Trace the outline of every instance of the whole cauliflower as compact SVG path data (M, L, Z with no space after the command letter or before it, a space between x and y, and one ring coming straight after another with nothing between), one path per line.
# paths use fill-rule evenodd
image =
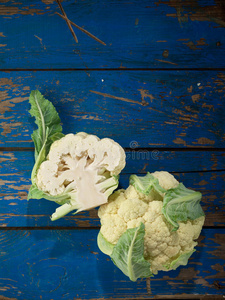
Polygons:
M139 277L146 277L159 272L157 271L168 271L176 268L180 265L186 265L189 258L194 251L194 247L198 244L194 241L199 237L205 218L199 202L201 198L201 194L185 188L183 184L178 182L173 175L164 171L159 172L149 173L143 177L132 175L130 179L130 186L125 190L119 190L113 193L109 198L108 203L101 206L98 211L101 222L101 227L98 242L99 248L105 253L112 256L113 261L131 280L135 280ZM133 271L121 264L118 260L121 260L121 252L118 257L119 247L130 250L131 244L134 243L141 226L144 230L143 235L143 253L133 254L133 256L139 255L142 260L144 273L140 271L140 265L135 274L135 265ZM133 234L133 238L129 247L128 244L126 234ZM123 261L129 258L127 254L126 259L122 258Z

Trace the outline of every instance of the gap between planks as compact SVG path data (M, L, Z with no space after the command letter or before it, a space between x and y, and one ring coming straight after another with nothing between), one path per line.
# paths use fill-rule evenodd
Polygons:
M225 68L209 68L211 67L203 68L179 68L175 67L169 68L134 68L121 67L117 68L50 68L52 69L46 68L8 68L4 68L0 69L1 72L22 71L35 71L33 72L40 71L46 71L50 72L55 71L86 71L84 72L91 71L201 71L225 71Z
M157 145L154 147L139 147L135 148L123 147L124 151L129 152L129 151L136 152L150 150L148 151L155 150L163 151L167 151L190 152L188 151L192 152L197 151L202 152L200 151L215 152L225 152L225 148L216 148L204 146L205 147L195 147L195 146L183 148L169 147L158 147ZM34 147L0 147L0 151L31 151L33 152L34 151Z
M100 230L100 226L96 226L84 227L85 226L80 227L60 226L39 226L35 227L21 226L15 227L17 226L1 227L0 225L0 231L12 231L14 230L19 231L24 231L45 230ZM221 227L213 226L203 226L203 229L214 229L218 228L221 229L225 229L225 226L219 226Z

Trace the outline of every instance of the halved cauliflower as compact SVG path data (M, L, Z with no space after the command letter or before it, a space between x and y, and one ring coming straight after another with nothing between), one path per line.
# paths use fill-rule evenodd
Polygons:
M51 220L55 220L74 210L77 212L90 209L101 205L107 202L109 195L118 187L118 176L125 165L125 153L122 147L112 139L108 138L101 139L94 135L81 132L74 134L62 135L62 128L60 124L60 119L56 110L52 103L43 97L39 91L32 91L29 99L31 106L30 112L39 128L33 132L32 137L35 147L35 162L31 176L32 185L29 191L28 199L33 198L37 199L44 198L55 202L61 205L52 216Z
M125 166L125 153L122 147L113 140L108 138L100 139L96 136L81 132L76 134L68 134L62 138L56 141L52 144L46 161L41 164L37 174L37 179L36 183L39 189L50 195L55 196L62 194L69 194L71 198L70 202L65 204L56 210L52 217L54 220L61 216L60 212L65 209L68 212L75 209L79 211L86 210L99 206L107 202L109 196L118 187L118 180L117 176Z

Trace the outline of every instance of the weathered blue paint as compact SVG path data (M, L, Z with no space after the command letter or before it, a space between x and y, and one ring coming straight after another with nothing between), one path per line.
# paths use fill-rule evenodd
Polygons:
M60 10L55 0L8 0L0 4L0 70L23 68L24 72L0 72L0 146L2 151L0 157L0 296L21 300L42 299L104 299L108 298L139 299L156 297L162 299L164 295L178 295L179 299L205 295L224 295L224 223L224 164L225 131L224 118L225 81L224 62L225 39L224 4L219 0L165 1L86 0L82 1L64 0L62 4L69 18L105 42L106 47L74 28L80 43L75 42L65 21L56 14ZM151 280L152 296L144 279L132 284L97 248L96 239L99 222L96 209L75 215L71 214L53 223L49 217L58 205L45 200L26 200L30 182L30 174L33 164L33 151L24 151L24 147L34 147L30 136L34 128L34 121L28 114L28 98L31 90L37 88L54 103L62 120L64 133L84 131L103 137L111 137L127 149L127 165L120 177L120 188L127 188L130 173L143 174L148 171L166 170L171 172L188 187L203 192L202 206L206 213L205 227L199 240L199 244L187 267L181 267L177 271L160 274ZM36 72L36 68L47 70Z
M113 0L109 1L77 1L71 0L63 1L62 5L69 19L92 33L106 43L106 47L97 42L75 28L74 29L78 38L78 45L75 41L65 21L58 16L56 12L61 13L56 1L30 1L22 0L18 2L12 0L1 4L0 11L1 34L0 39L0 68L78 68L117 68L121 67L132 68L169 68L224 67L225 37L225 26L222 8L212 1L192 1L190 6L183 1L124 1Z
M223 271L219 266L224 266L224 243L221 238L224 233L223 229L204 229L201 234L197 248L186 267L179 267L176 271L162 272L151 279L151 285L152 295L148 294L145 280L139 280L135 283L131 282L98 248L96 241L98 230L34 230L30 231L22 230L1 231L0 272L0 294L7 297L13 297L19 300L42 299L90 299L113 298L146 298L157 295L173 295L181 292L187 294L204 294L223 295L223 289L218 289L216 285L224 286L224 281L221 275Z
M101 137L112 137L124 147L132 147L132 141L140 147L214 147L225 147L224 109L225 105L225 72L177 71L157 71L153 72L147 71L121 71L103 72L95 71L91 72L61 71L59 72L1 72L0 86L2 93L2 100L0 104L0 112L2 113L0 133L1 138L0 146L5 147L22 146L33 146L30 135L35 127L33 118L27 113L30 108L28 98L31 90L38 88L56 107L62 120L64 133L84 131L95 134Z
M166 170L173 173L177 179L188 187L199 191L203 193L202 205L206 215L206 225L215 226L225 226L224 209L224 186L225 172L222 171L225 163L221 152L205 152L195 151L175 152L157 152L153 151L148 153L151 155L149 161L146 152L139 153L133 152L131 157L127 160L127 165L120 177L120 183L119 188L127 188L129 184L129 176L133 173L142 175L148 171L153 172L157 170ZM0 172L1 183L0 202L0 227L4 227L8 226L31 227L60 226L64 227L69 226L79 226L84 227L99 226L99 219L97 215L97 209L80 213L74 216L70 214L59 220L52 222L49 217L59 205L46 200L31 200L27 202L27 195L30 185L30 176L34 160L32 151L15 151L13 152L3 152L0 156L1 165ZM172 158L173 164L171 163Z

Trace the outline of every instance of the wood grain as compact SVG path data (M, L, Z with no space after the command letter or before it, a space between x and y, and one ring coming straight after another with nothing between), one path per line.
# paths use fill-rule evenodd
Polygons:
M61 12L56 1L7 1L0 6L1 35L0 40L0 68L5 69L27 68L31 69L74 68L182 68L224 68L225 34L225 22L223 2L206 0L199 3L197 0L187 1L136 1L115 0L105 1L77 1L69 0L61 2L69 19L105 42L107 46L102 45L74 27L79 43L75 42L65 21L55 14Z
M206 215L205 226L215 226L219 227L225 225L224 206L224 188L225 173L224 166L225 164L223 152L216 152L188 151L183 152L179 151L149 151L147 150L143 152L138 152L127 153L127 164L120 176L120 183L119 188L127 188L129 184L129 176L133 173L142 175L148 171L153 172L157 170L166 170L173 173L177 179L188 187L199 191L203 194L202 205ZM60 226L65 227L69 226L88 227L92 227L99 226L99 220L96 209L80 213L74 216L70 214L61 219L54 222L50 221L50 216L56 208L56 204L46 200L31 200L27 202L27 195L30 185L30 176L34 160L34 155L33 151L16 151L6 152L0 153L0 160L1 164L0 173L0 212L0 227L43 227L47 226L54 227Z
M224 263L225 243L224 185L225 173L225 127L224 123L225 107L225 6L223 0L167 0L145 1L108 0L59 1L68 18L79 27L72 27L79 40L76 44L65 21L58 14L60 10L55 0L2 0L0 7L0 203L0 300L120 299L172 299L219 300L224 299L225 277ZM62 120L64 133L84 131L103 137L111 137L126 149L127 164L120 177L120 188L127 188L131 173L142 175L148 171L167 170L188 187L203 192L202 205L206 215L205 225L198 242L197 250L191 258L188 265L172 272L162 273L151 279L151 289L149 280L139 280L135 283L130 282L97 247L96 239L100 224L96 209L65 217L52 223L49 217L58 205L45 200L26 200L30 182L30 175L33 164L33 145L31 134L35 127L34 121L29 115L28 95L32 89L39 89L56 107ZM104 45L86 35L87 31L104 41Z
M151 279L152 296L148 294L145 280L139 280L135 283L131 282L107 257L99 251L96 241L98 230L79 230L12 230L0 231L1 248L0 263L0 295L12 298L27 300L40 298L45 299L79 299L124 298L135 299L150 298L155 295L163 297L162 295L195 294L196 296L205 294L222 295L224 289L218 289L218 285L224 286L224 241L220 237L224 234L222 229L206 229L202 231L197 248L186 267L179 267L176 271L162 272Z
M35 127L33 118L29 115L30 106L28 102L30 91L38 88L56 107L62 121L64 133L84 131L95 134L101 137L109 137L114 139L124 147L132 147L135 141L135 147L176 147L181 148L196 147L225 148L225 128L224 124L225 90L225 72L177 71L147 71L143 72L139 71L94 71L86 73L85 71L56 71L52 72L0 72L0 91L0 147L15 147L15 141L17 147L32 147L31 134Z

